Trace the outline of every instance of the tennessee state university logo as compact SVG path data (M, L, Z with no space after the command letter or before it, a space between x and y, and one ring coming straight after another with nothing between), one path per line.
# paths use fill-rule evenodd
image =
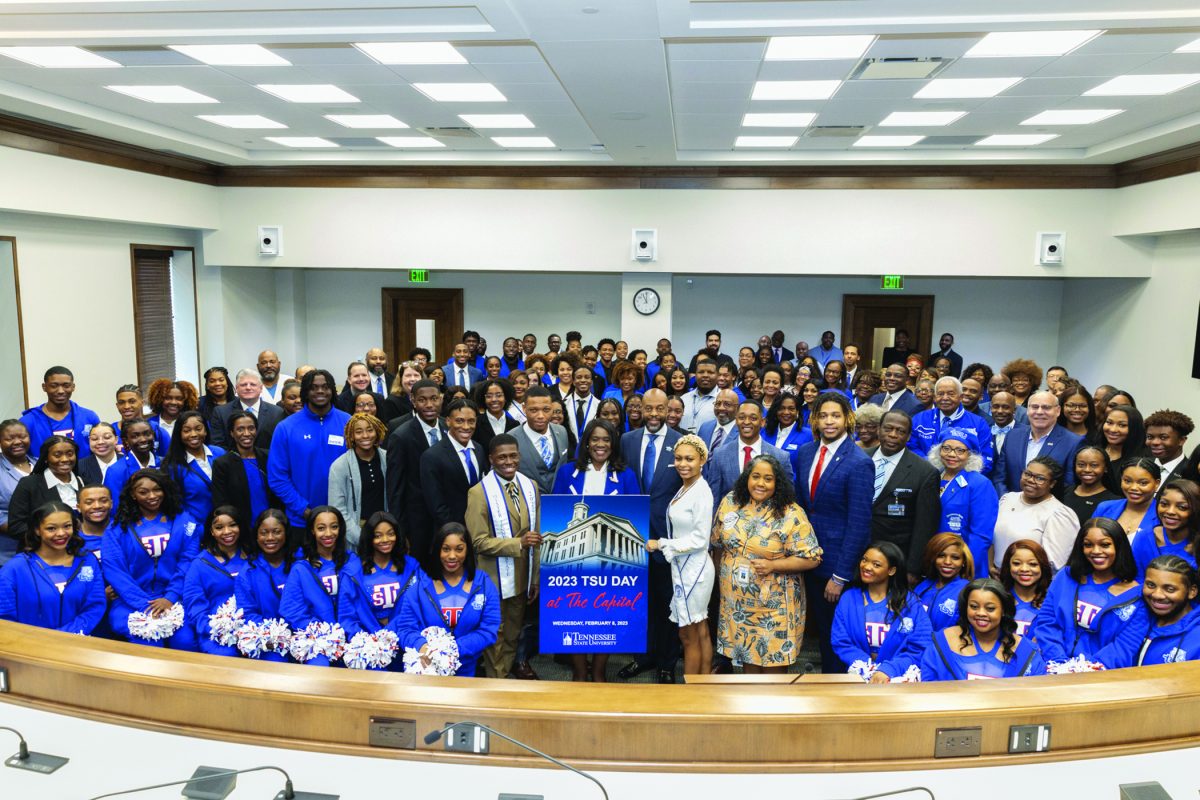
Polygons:
M139 537L141 542L148 555L152 558L158 558L162 556L169 542L171 534L168 532L163 533L151 534Z
M1091 630L1096 618L1101 610L1100 606L1082 601L1076 601L1076 623L1086 629Z
M373 588L371 600L373 607L380 608L393 608L399 595L399 582L392 583L382 584L377 585Z
M1032 623L1032 620L1015 620L1017 626L1016 633L1024 638Z
M338 577L336 574L322 577L321 582L327 593L332 596L337 594L338 590Z
M882 646L890 629L890 624L886 623L868 622L864 624L868 645L872 650Z
M443 608L443 615L448 625L452 627L456 626L460 615L463 609L460 607Z

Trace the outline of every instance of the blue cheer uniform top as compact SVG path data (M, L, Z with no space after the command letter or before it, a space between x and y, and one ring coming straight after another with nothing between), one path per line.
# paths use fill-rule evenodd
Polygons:
M958 598L968 581L961 576L952 580L939 589L934 580L928 579L921 582L912 592L917 595L929 616L932 627L935 632L958 624Z
M1075 620L1078 627L1089 632L1095 632L1097 619L1099 615L1115 597L1108 589L1118 580L1114 578L1102 583L1095 583L1094 576L1090 575L1078 588L1075 599Z
M435 588L435 595L447 625L452 631L457 624L459 616L469 599L468 593L464 589L466 578L465 571L457 585L451 585L448 581L442 580L443 588L439 591Z
M388 621L394 614L395 607L402 588L401 581L402 577L393 565L389 564L387 568L381 569L377 566L368 574L364 574L360 579L364 590L370 599L371 608L381 627L386 625Z
M64 590L69 579L75 568L74 564L58 566L48 564L39 556L35 553L31 553L31 558L37 566L41 568L61 594Z
M1189 536L1179 543L1172 543L1163 530L1164 544L1159 545L1157 539L1157 529L1144 532L1133 539L1131 547L1138 570L1139 579L1143 578L1150 562L1160 555L1175 555L1187 561L1194 569L1198 565L1195 554L1187 550L1191 537Z
M1017 623L1016 634L1022 637L1028 636L1038 613L1038 608L1033 605L1032 602L1021 600L1014 591L1012 595L1015 602L1015 619Z
M888 620L891 613L887 603L887 597L879 601L871 600L869 592L863 592L865 603L865 633L871 659L877 661L879 651L885 642L891 626Z
M320 567L317 571L317 576L326 592L331 596L337 596L339 587L339 577L337 568L334 561L320 558Z

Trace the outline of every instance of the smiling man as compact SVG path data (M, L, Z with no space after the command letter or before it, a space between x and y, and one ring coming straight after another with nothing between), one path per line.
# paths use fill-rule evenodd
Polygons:
M90 455L89 436L92 427L100 421L99 416L93 411L76 404L71 398L76 388L72 371L62 366L55 366L46 370L41 388L47 399L44 404L29 409L20 419L29 432L30 443L28 452L31 458L38 458L41 442L51 435L62 435L74 440L79 447L79 458L83 459Z
M783 450L763 440L761 434L764 416L761 405L755 400L747 400L738 405L734 420L737 436L726 439L710 454L710 465L706 477L714 498L714 513L722 498L732 490L745 467L757 456L765 454L774 457L790 480L795 479L790 458Z
M1021 475L1030 461L1039 456L1050 457L1064 468L1064 485L1073 485L1075 454L1084 442L1082 437L1057 424L1060 414L1060 403L1051 391L1044 390L1033 393L1027 400L1028 425L1016 425L1006 437L1004 446L992 474L992 480L998 495L1020 490Z

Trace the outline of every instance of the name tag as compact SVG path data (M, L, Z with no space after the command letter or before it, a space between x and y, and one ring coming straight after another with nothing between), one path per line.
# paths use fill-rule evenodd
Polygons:
M62 436L69 438L73 438L74 432L72 429L68 428L66 429L53 431L53 435Z
M887 514L891 517L905 517L905 505L897 503L893 503L887 505Z
M751 582L749 565L742 564L737 566L734 571L734 581L736 585L743 588L748 587Z
M329 434L327 442L329 445L343 447L345 442L344 435Z

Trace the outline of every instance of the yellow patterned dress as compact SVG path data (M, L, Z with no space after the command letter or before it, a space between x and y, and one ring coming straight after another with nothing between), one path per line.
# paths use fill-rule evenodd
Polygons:
M793 557L816 559L823 553L804 512L796 503L789 506L780 520L766 506L737 506L731 493L722 500L714 520L711 544L721 555L719 570L720 608L717 630L717 650L737 663L771 667L786 666L796 662L803 638L805 615L805 596L802 574L771 574L760 580L750 565L754 560Z

